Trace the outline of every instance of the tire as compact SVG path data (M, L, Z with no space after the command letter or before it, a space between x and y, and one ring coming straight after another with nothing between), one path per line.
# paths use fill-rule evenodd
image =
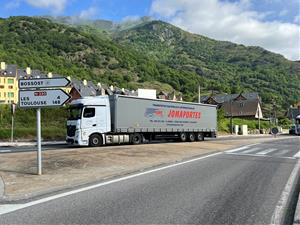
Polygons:
M200 133L196 133L196 140L199 141L203 141L204 140L204 136L203 133L199 132Z
M183 142L187 141L187 137L186 133L182 132L184 133L180 133L179 136L181 142Z
M103 145L103 141L101 136L98 134L94 134L90 136L89 139L89 146L94 147L98 147Z
M137 145L142 143L142 135L138 134L139 133L135 133L131 135L131 139L130 139L132 144Z
M195 140L195 134L193 133L189 133L188 135L188 139L190 142L194 142Z

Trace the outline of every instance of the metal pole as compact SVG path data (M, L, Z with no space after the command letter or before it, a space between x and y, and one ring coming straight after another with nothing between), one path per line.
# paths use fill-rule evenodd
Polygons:
M11 127L11 142L13 142L14 132L14 114L12 114Z
M232 107L232 99L231 99L230 100L230 130L232 135L233 133L233 122ZM231 98L231 95L230 97Z
M201 88L199 84L198 91L198 103L201 103Z
M42 174L42 161L41 144L41 109L39 108L37 108L37 174L40 175Z

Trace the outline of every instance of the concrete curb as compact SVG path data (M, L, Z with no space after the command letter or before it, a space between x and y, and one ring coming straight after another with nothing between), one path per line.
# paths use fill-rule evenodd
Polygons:
M2 177L0 175L0 200L4 198L4 186L5 188L4 183Z
M2 142L1 144L0 142L0 147L17 147L32 146L36 146L36 142ZM41 145L53 145L66 144L66 142L64 141L46 141L41 143L43 144Z
M293 225L299 225L300 223L300 196L299 194L297 205L295 212L294 217Z

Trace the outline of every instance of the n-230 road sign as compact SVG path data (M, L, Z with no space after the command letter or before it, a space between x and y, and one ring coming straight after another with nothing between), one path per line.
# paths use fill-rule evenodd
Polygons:
M71 98L67 93L60 89L46 89L44 90L41 89L37 90L20 90L19 93L19 106L22 108L41 108L46 107L61 106L65 103Z

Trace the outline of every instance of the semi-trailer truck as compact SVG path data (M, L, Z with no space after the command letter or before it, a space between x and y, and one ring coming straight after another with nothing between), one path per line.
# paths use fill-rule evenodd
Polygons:
M182 141L202 141L206 137L216 137L217 127L217 117L216 106L212 105L195 103L143 98L119 95L113 95L109 96L104 96L86 97L74 100L70 104L69 108L70 112L70 116L67 121L67 134L66 141L70 144L82 146L98 146L110 144L123 144L127 143L134 144L147 143L157 139L172 139Z

